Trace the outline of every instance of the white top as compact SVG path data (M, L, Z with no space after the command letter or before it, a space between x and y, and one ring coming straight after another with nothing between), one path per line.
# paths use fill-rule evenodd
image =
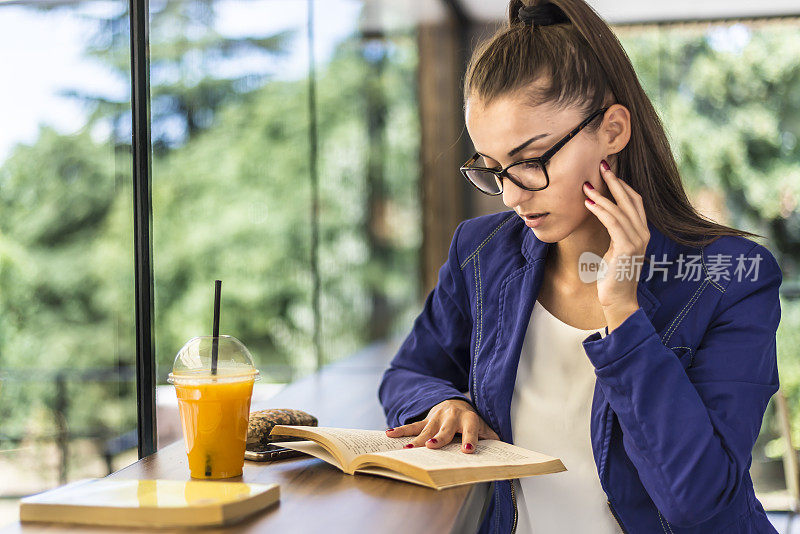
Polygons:
M583 330L561 322L536 300L523 343L511 405L511 423L514 444L560 458L567 471L512 480L517 500L518 516L516 533L591 532L595 534L617 534L621 531L607 504L607 497L600 483L592 451L590 436L590 413L596 378L593 367L582 346L583 340L596 331L605 337L605 330Z

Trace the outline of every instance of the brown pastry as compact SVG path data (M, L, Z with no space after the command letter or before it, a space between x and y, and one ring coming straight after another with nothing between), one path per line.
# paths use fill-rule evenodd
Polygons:
M270 436L270 432L275 425L294 425L317 426L318 422L317 418L312 415L300 410L284 408L273 408L250 413L246 446L247 450L263 450L267 444L284 441L298 441L297 436Z

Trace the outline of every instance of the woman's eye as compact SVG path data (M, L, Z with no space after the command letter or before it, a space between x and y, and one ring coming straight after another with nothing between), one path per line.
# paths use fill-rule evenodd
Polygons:
M528 162L523 164L523 167L527 169L538 169L540 166L538 162Z

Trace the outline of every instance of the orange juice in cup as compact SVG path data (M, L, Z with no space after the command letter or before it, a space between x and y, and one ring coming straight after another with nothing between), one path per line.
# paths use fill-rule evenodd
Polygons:
M168 380L175 385L191 477L205 479L237 477L242 474L251 397L254 383L259 377L249 352L241 342L230 336L202 336L191 339L179 352ZM215 368L212 364L212 346L216 338L218 359Z

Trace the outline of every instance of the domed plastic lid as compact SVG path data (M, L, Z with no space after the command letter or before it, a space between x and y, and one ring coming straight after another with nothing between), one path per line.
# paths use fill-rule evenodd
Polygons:
M248 350L239 340L231 336L223 335L216 338L212 336L199 336L191 339L181 348L176 357L168 381L172 383L189 384L215 382L232 382L260 379L259 372L255 367L252 356ZM216 372L212 372L212 348L214 339L217 339L217 361Z

